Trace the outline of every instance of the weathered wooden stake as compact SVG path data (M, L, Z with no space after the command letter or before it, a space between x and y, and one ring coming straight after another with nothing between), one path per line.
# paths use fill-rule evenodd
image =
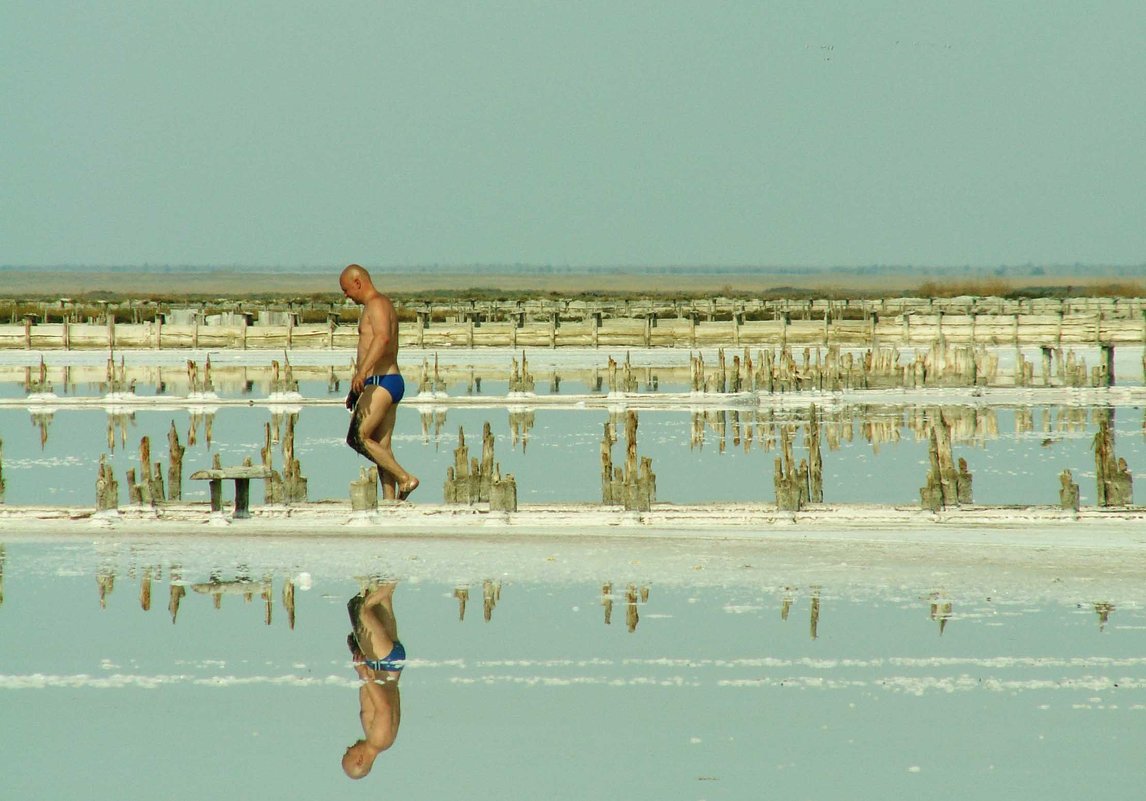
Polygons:
M820 434L819 417L816 405L811 404L809 414L808 442L809 456L809 477L808 498L811 503L823 503L823 478L822 473L823 469L820 442Z
M107 461L106 455L101 453L96 484L96 510L101 511L118 508L118 483L115 479L111 465Z
M295 590L295 586L292 580L288 578L284 583L282 593L282 600L288 616L288 625L291 630L295 629L296 617Z
M483 617L486 622L490 622L492 618L492 612L500 598L501 583L488 579L483 581Z
M1060 505L1062 509L1078 512L1080 505L1080 494L1079 485L1073 481L1071 470L1064 470L1060 475L1060 482L1061 486L1059 494L1060 500Z
M172 624L176 623L178 613L182 598L186 596L186 588L181 584L177 584L171 583L170 588L168 610L170 614Z
M168 484L168 496L173 501L181 500L182 463L185 450L180 444L178 435L173 419L168 433L169 453Z
M806 489L802 488L799 473L793 457L791 441L791 435L787 426L780 427L781 445L780 455L774 459L774 488L778 510L783 511L799 511L807 498Z
M458 616L459 622L464 621L466 606L469 596L469 591L468 587L456 587L453 593L453 597L457 599L459 611Z
M222 479L211 479L209 482L210 500L212 512L223 512L222 499ZM216 470L222 470L220 454L216 452L213 457L212 467Z
M1097 480L1097 505L1101 507L1123 506L1132 504L1132 478L1125 459L1117 457L1115 453L1112 414L1110 410L1100 410L1099 415L1099 430L1094 440Z
M368 468L360 467L360 477L350 483L350 497L352 511L370 511L376 509L378 504L378 471L376 466Z
M517 496L516 483L513 474L507 474L503 479L500 472L500 465L495 465L491 483L489 502L491 511L517 512Z

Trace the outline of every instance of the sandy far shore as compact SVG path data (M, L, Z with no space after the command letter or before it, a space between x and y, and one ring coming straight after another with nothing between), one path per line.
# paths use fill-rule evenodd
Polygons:
M837 272L780 273L622 274L556 273L552 274L476 272L454 271L402 273L376 270L374 278L381 291L402 295L482 289L506 292L554 293L562 295L654 294L666 291L676 295L752 294L782 289L895 296L916 288L927 278L910 272L878 275ZM328 274L268 272L246 269L175 273L148 271L77 271L42 269L21 269L0 271L0 298L19 300L31 297L72 298L96 292L109 293L119 299L194 296L233 298L268 296L287 298L327 294L336 300L342 298L336 283L340 267L332 267ZM1078 288L1111 281L1105 276L1079 277L1044 276L1037 279L1040 286L1071 286ZM1014 280L1016 287L1025 282Z

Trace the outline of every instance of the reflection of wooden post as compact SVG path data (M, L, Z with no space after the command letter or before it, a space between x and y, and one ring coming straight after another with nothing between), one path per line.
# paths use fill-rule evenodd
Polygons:
M186 590L184 586L172 583L170 587L170 593L168 609L171 616L171 623L175 625L181 601L186 594Z
M1114 604L1107 602L1094 603L1094 608L1098 618L1100 631L1104 631L1105 627L1108 623L1110 614L1115 610Z
M272 611L273 607L272 596L272 580L268 577L264 582L261 593L261 597L264 602L265 612L265 625L270 626L272 622Z
M792 588L785 588L785 594L782 601L781 608L781 620L785 621L788 619L792 604L794 599L792 595Z
M144 570L141 580L140 591L140 601L141 609L146 612L150 610L151 602L152 576L150 568Z
M291 630L295 629L296 617L295 594L295 585L291 579L287 579L284 584L282 596L284 608L286 609L288 617L288 625Z
M485 622L490 622L492 617L492 612L500 598L500 591L501 587L500 582L496 582L491 580L485 580L483 583L483 615Z
M637 590L635 585L629 584L627 592L626 622L628 633L634 633L639 621L639 616L637 608L638 599Z
M469 596L469 591L468 587L456 587L452 595L458 600L459 606L459 621L464 621L466 606Z
M613 606L613 601L612 594L613 586L610 581L602 585L602 604L604 608L604 623L610 626Z
M100 573L96 577L99 595L99 601L101 609L106 608L107 598L114 590L115 574L101 569Z
M815 588L811 600L810 625L810 635L813 640L818 639L818 626L820 614L820 592L819 588Z

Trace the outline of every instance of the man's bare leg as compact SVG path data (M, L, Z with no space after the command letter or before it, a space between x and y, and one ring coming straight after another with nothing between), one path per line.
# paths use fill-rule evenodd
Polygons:
M383 658L390 653L398 639L396 620L394 616L392 602L394 590L397 586L395 582L388 582L372 590L366 597L362 607L360 621L370 640L377 658Z
M359 402L368 404L366 413L359 428L363 446L381 471L387 473L395 481L398 499L403 500L418 487L420 482L416 477L404 470L395 458L389 446L396 417L396 408L388 391L382 388L369 386Z

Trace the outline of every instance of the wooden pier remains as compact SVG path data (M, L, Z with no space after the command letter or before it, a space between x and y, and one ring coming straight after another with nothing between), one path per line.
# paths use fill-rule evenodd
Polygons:
M404 323L399 342L405 348L444 348L667 347L690 348L757 345L876 347L881 343L927 346L937 341L969 345L1121 345L1146 343L1146 298L1054 298L1014 299L983 297L808 300L721 297L701 300L588 301L571 299L535 299L523 301L400 301L395 305ZM224 300L212 314L203 308L132 307L136 322L118 323L119 311L106 305L45 304L38 314L0 324L0 349L276 349L353 348L357 339L357 309L329 303L314 303L306 307L248 309L245 303ZM300 322L305 319L323 318L321 322Z

